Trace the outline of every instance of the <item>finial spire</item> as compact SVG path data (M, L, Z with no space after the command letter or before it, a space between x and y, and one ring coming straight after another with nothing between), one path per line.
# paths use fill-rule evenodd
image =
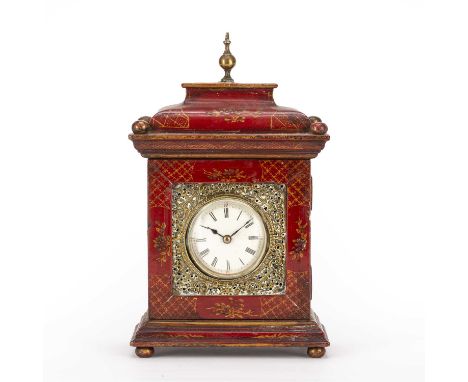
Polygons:
M220 66L224 69L225 73L224 77L221 80L221 82L234 82L230 74L231 69L235 66L236 62L236 61L235 57L231 54L230 49L230 45L231 41L229 39L229 33L226 33L224 42L225 48L223 55L220 57L219 62Z

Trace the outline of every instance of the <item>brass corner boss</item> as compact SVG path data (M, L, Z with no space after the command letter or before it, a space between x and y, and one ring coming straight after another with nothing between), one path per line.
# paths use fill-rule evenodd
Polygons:
M229 33L226 33L224 42L225 48L223 55L219 58L219 65L224 69L225 73L224 77L221 80L221 82L234 82L234 81L230 74L231 70L235 65L236 61L235 57L231 54L230 49L230 45L231 41L229 39Z

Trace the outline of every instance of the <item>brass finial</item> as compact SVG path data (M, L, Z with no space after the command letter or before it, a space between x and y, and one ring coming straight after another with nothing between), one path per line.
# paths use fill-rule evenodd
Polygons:
M229 33L226 33L224 42L225 48L223 55L220 57L219 62L220 66L224 69L225 73L224 77L221 80L221 82L234 82L230 74L231 69L235 66L236 62L236 61L235 57L231 54L230 49L230 45L231 41L229 39Z

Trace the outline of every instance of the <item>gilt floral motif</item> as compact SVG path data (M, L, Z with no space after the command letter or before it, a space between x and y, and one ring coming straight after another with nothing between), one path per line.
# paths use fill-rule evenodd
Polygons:
M207 113L208 115L212 115L216 117L222 117L226 122L233 123L244 123L246 117L255 118L261 115L261 112L245 111L241 111L224 108L225 109L215 110Z
M255 338L260 339L274 339L291 338L296 336L294 334L292 335L280 333L271 333L273 334L268 334L256 335Z
M293 249L289 253L294 260L300 261L304 257L305 251L307 247L307 222L302 223L302 219L300 217L296 223L297 229L296 227L296 232L299 236L293 240Z
M207 308L207 310L211 310L217 316L221 316L225 318L232 319L240 319L248 317L253 317L258 316L250 309L246 309L244 303L243 299L234 300L234 298L230 297L227 303L217 303L212 307Z
M178 338L190 339L195 338L201 338L205 337L202 335L200 335L188 333L186 334L170 334L168 335L169 337Z
M242 170L236 169L226 169L222 170L214 169L212 171L204 170L205 175L211 180L226 182L237 182L246 179L246 175L244 174Z
M165 233L167 227L165 223L156 223L155 229L157 233L156 237L153 240L153 244L158 253L157 260L159 260L161 264L166 263L170 254L170 247L171 249L170 240L170 236Z

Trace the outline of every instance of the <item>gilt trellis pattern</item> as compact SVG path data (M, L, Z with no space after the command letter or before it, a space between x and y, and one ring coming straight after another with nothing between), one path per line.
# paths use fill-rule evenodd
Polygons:
M190 182L193 178L193 161L181 160L149 160L148 183L149 188L148 193L148 203L150 208L159 207L170 209L171 197L170 190L172 183L186 181Z
M194 318L198 317L197 310L197 298L184 299L182 298L173 296L172 291L170 275L155 275L149 277L149 307L150 317L157 319L162 319L172 317L179 317Z

